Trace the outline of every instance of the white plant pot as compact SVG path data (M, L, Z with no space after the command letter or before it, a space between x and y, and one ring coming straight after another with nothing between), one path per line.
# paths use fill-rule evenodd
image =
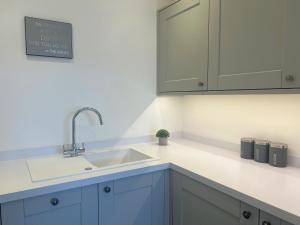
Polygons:
M159 145L164 146L168 145L168 138L159 138Z

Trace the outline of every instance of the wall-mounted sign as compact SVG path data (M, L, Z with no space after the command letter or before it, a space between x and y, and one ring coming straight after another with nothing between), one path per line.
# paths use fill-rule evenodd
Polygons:
M59 22L40 19L29 17L25 17L25 28L26 50L26 54L29 55L50 57L65 58L73 59L72 34L72 25L68 23Z

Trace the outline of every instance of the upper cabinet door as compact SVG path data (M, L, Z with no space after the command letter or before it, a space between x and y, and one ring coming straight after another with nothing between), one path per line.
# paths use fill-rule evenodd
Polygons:
M284 71L283 65L284 49L284 34L286 27L286 14L287 0L211 0L210 46L209 86L209 90L274 89L282 87L282 78Z
M288 0L287 7L287 24L285 34L285 44L286 42L285 48L284 67L285 69L282 82L284 88L299 88L300 86L300 41L299 43L300 37L300 28L299 24L300 18L300 0Z
M159 57L158 84L159 92L193 91L198 91L207 90L208 60L208 47L209 11L209 0L182 0L169 7L159 13Z

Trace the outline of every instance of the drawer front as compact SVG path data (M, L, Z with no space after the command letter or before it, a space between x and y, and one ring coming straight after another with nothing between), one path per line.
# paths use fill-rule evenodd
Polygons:
M119 193L126 192L132 190L141 188L146 187L152 186L152 174L144 174L146 175L132 176L134 177L125 178L118 180L117 179L114 183L114 193Z
M262 211L260 213L260 218L259 225L281 225L281 223L280 219L272 215Z
M241 210L240 221L240 225L258 225L259 221L259 209L256 208L245 203L241 203Z
M282 220L281 225L294 225L285 221L283 221Z
M31 198L27 199L24 200L24 210L25 216L28 216L44 212L55 209L57 209L68 206L73 205L77 203L81 203L81 189L74 189L72 190L71 190L60 192L50 194L38 197Z
M230 196L211 188L188 177L184 176L182 176L182 189L194 194L195 195L199 197L213 205L238 218L239 218L240 214L240 201L231 197Z
M25 225L81 225L81 209L80 204L70 206L61 208L47 212L46 212L39 214L29 216L25 218Z

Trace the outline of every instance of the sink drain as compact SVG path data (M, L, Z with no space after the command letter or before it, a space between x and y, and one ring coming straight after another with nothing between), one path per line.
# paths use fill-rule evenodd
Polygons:
M86 167L85 170L88 171L93 170L93 168L91 167Z

